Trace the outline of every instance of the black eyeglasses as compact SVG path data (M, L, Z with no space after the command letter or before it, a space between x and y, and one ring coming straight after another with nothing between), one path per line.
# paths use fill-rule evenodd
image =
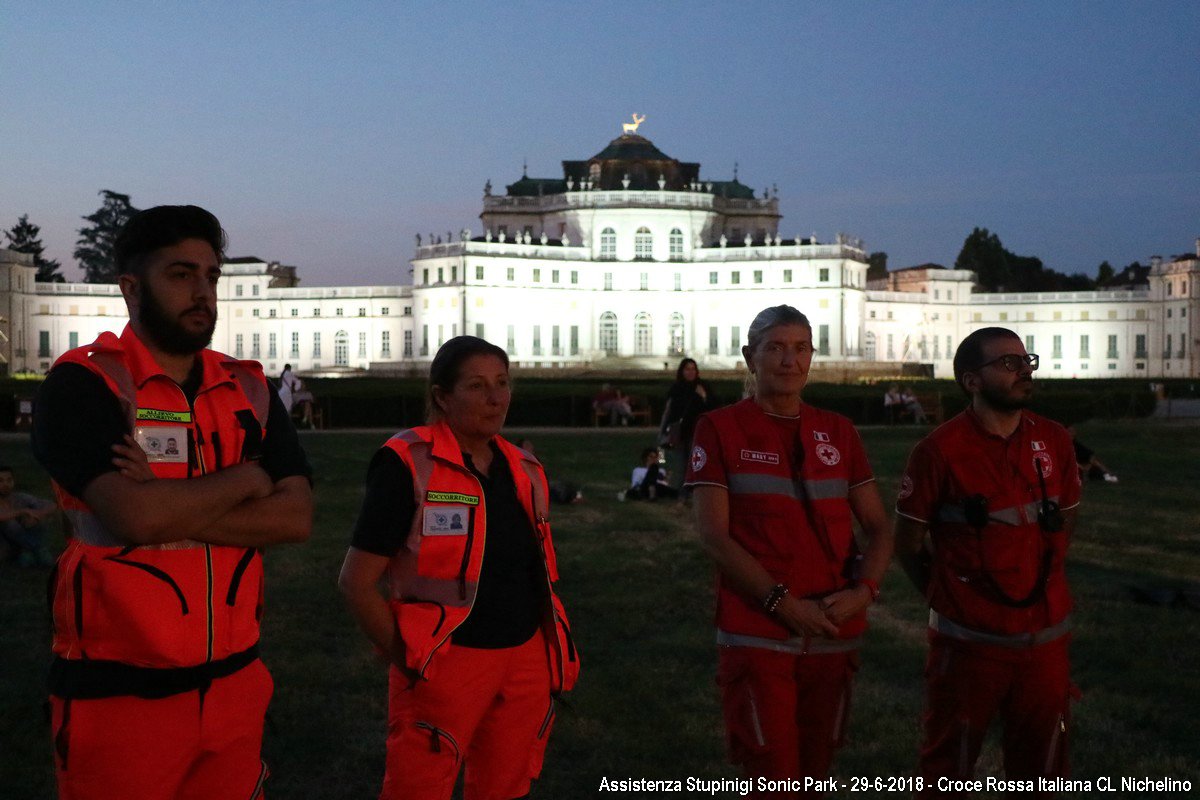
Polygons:
M990 365L998 363L1002 364L1007 371L1012 372L1016 372L1021 368L1022 364L1028 364L1033 372L1038 369L1040 360L1038 354L1028 354L1023 356L1016 354L1007 354L979 365L976 369L980 370Z

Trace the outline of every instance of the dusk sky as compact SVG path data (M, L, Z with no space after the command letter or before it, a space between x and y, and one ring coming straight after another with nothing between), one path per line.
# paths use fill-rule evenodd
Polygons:
M1103 259L1115 265L1191 251L1200 232L1200 3L766 2L442 3L36 3L0 0L0 227L8 229L26 212L70 280L80 278L72 254L81 218L99 207L101 188L130 194L136 207L193 202L216 212L230 235L229 253L297 265L304 285L406 283L416 235L479 227L483 183L490 178L497 192L520 177L524 159L532 177L561 177L561 160L586 160L617 136L633 111L647 116L639 131L674 159L699 162L705 180L739 178L757 191L778 186L784 237L814 233L824 242L844 231L889 254L890 268L933 261L950 267L972 226L988 227L1015 253L1040 257L1053 270L1092 273Z

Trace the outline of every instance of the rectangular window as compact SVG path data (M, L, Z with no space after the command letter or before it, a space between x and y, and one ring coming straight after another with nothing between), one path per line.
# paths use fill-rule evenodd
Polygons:
M422 335L421 346L419 355L424 356L429 356L429 326L425 323L422 327Z
M818 326L818 354L825 356L830 355L829 325L823 324Z
M273 308L271 308L268 312L268 317L273 318L275 318L277 314L277 310Z
M556 284L560 283L560 271L556 269L551 271L551 283Z
M682 291L682 273L674 273L674 291Z
M1090 350L1089 335L1081 335L1080 340L1079 354L1080 358L1090 358Z
M235 358L244 358L244 353L243 342L244 338L243 334L235 334Z
M444 324L438 324L437 340L439 349L443 343L444 345L445 339L444 328Z
M321 311L320 307L315 307L312 312L312 317L317 317L321 316Z
M413 331L405 329L403 339L403 358L411 358L413 355Z
M451 282L453 283L457 282L457 265L451 265Z
M257 333L253 333L251 336L251 353L250 357L253 359L257 359L261 357L260 349L261 341L261 334Z
M648 289L648 283L649 277L647 272L640 273L639 286L640 290L644 291Z
M888 360L894 360L895 356L894 352L894 334L888 333L886 340L886 356Z
M793 280L793 271L790 269L784 269L783 272L783 281L786 283L791 283Z
M541 281L541 268L534 268L532 271L532 282L537 283Z
M367 358L367 332L360 332L358 338L358 357L363 359Z
M390 308L386 306L380 308L380 312L381 316L388 316L390 312ZM411 307L406 307L405 315L411 315Z
M1034 335L1025 335L1025 348L1028 353L1035 353L1034 342Z
M741 346L740 333L740 326L731 326L730 345L729 355L737 355L740 351Z
M532 331L532 355L537 356L542 355L541 334L541 325L534 325Z
M753 275L753 279L755 284L759 284L763 283L763 270L754 270Z
M366 317L367 311L366 307L359 307L357 310L358 317Z
M294 307L290 309L290 315L293 317L297 317L299 312L298 313L298 308Z
M381 358L388 359L391 357L390 346L390 331L385 330L381 332Z
M475 336L481 339L485 339L485 327L483 323L476 323L475 328Z
M475 279L478 281L482 281L484 278L484 266L480 265L476 265L475 272Z
M569 333L569 355L575 356L579 354L579 325L571 325Z
M259 296L260 287L255 283L252 287L252 296Z
M343 316L344 310L342 307L337 307L335 310L335 316L339 317Z
M444 281L444 267L437 267L437 283L442 284Z
M259 317L260 315L260 309L256 308L252 310L252 316L255 317Z
M506 350L507 354L511 356L516 355L515 336L515 325L508 325L507 327Z
M999 315L999 320L1002 321L1007 321L1008 319L1008 313L1006 312L1000 312Z
M277 333L268 333L268 358L273 359L277 357Z
M709 326L709 334L708 353L711 355L719 355L719 329L715 326Z
M573 269L570 273L570 282L573 286L578 284L578 271Z
M562 355L560 336L560 326L557 325L552 326L551 345L551 354L556 356Z
M321 357L321 336L320 332L314 332L313 336L312 355L314 359Z
M719 281L718 272L712 270L709 274L709 285L717 285Z
M732 285L736 285L740 284L740 271L731 271L731 279L730 281Z
M299 332L291 332L290 357L294 359L298 359L300 350L299 343Z
M1109 320L1115 320L1119 317L1116 310L1110 310L1106 313Z
M1109 335L1108 339L1107 358L1114 359L1118 358L1118 335Z
M1135 337L1135 358L1139 358L1143 359L1148 357L1147 342L1147 338L1145 334L1137 334Z
M238 283L239 284L235 284L235 297L243 297L243 288L242 284Z
M607 272L604 275L604 279L603 288L607 291L611 291L613 287L613 273Z
M821 283L829 283L829 268L819 268L818 273L818 281Z
M934 291L934 299L936 300L940 300L940 290L936 289Z
M512 282L515 280L515 267L506 267L506 277L507 281Z
M1052 339L1052 358L1057 359L1062 359L1062 335L1054 335Z
M1163 355L1163 359L1169 359L1172 354L1172 337L1171 333L1166 335L1165 349Z
M79 345L79 336L78 332L73 331L68 334L69 344L69 349L76 349Z
M1090 319L1090 312L1086 310L1081 311L1080 320L1086 321Z

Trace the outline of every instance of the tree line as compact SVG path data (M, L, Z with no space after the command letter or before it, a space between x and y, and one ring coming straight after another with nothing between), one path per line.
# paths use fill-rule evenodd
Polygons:
M112 250L117 235L125 223L139 210L132 205L130 196L108 190L101 190L102 204L97 211L82 218L87 224L78 230L79 235L73 255L84 274L84 281L90 283L116 283L118 279ZM40 226L30 223L28 213L20 216L16 225L4 232L10 250L33 255L36 270L36 280L40 282L64 282L60 262L43 257L44 247L40 235Z
M1089 290L1127 284L1137 279L1145 268L1135 261L1118 273L1107 260L1100 264L1095 279L1083 273L1065 274L1046 267L1038 257L1015 254L1005 248L998 235L985 228L976 227L966 238L953 267L973 271L977 274L978 290L984 292L1029 292ZM130 195L101 189L102 205L94 213L82 218L87 224L79 229L74 256L84 273L84 281L91 283L115 283L117 279L113 253L115 238L128 219L139 211L132 205ZM39 226L31 223L26 214L21 216L15 226L5 231L9 249L33 255L37 270L36 281L63 282L59 262L44 258ZM868 280L886 278L887 272L887 252L876 252L869 255Z

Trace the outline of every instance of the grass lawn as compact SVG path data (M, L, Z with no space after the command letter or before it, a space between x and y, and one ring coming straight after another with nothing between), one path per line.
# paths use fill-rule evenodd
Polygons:
M582 680L559 716L537 797L571 799L597 796L601 778L735 778L725 761L714 677L711 570L695 543L688 516L674 505L616 502L640 447L652 442L648 429L567 433L529 432L552 476L583 483L586 503L558 509L554 520L563 595L583 658ZM1129 587L1163 588L1196 587L1200 570L1200 429L1142 421L1080 425L1080 434L1121 477L1120 484L1088 484L1069 568L1077 604L1073 675L1084 696L1075 708L1072 762L1075 777L1168 776L1200 784L1200 685L1200 611L1138 604ZM303 435L317 476L317 514L312 542L267 553L267 598L262 650L277 682L264 748L273 773L267 792L274 798L369 798L379 791L385 733L386 676L347 614L334 584L357 508L367 461L385 433L324 433ZM925 609L897 567L891 568L876 606L855 692L850 739L834 767L837 776L900 776L914 771L922 697ZM43 572L0 568L0 619L5 667L0 673L0 797L51 798L55 796L42 686L49 651ZM920 432L913 428L866 429L862 432L887 505L891 505L905 456ZM34 464L25 440L5 439L2 460L17 468L18 488L48 495L48 483ZM1001 774L994 742L981 757L980 774Z

